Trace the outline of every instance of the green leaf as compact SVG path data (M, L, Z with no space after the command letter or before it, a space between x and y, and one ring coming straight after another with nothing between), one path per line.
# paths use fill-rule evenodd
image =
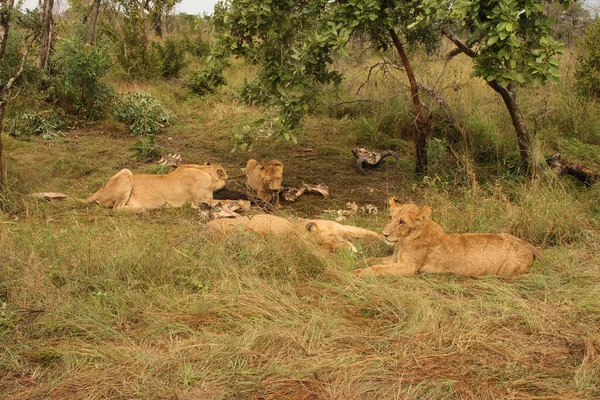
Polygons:
M487 43L488 45L492 45L498 41L499 37L497 36L493 36L489 38Z
M527 81L522 73L519 73L514 76L514 80L518 82L519 83L523 84Z
M559 70L555 68L549 68L548 71L551 77L558 78L562 77L561 76L560 70Z

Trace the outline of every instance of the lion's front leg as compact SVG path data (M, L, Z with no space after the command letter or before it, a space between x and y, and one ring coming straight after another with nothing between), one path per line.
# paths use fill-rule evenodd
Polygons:
M406 276L413 275L417 273L417 266L412 264L404 263L395 263L391 264L383 264L375 265L370 268L358 269L353 272L360 277L364 277L372 274L372 275L376 277L383 276Z
M367 265L368 265L391 264L396 262L396 257L392 255L393 256L383 257L370 257L366 259L366 261Z

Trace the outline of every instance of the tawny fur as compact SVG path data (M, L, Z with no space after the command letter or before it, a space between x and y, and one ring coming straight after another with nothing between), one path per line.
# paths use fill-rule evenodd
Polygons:
M316 239L316 242L331 251L337 250L344 247L348 248L354 252L358 251L348 239L359 238L366 238L378 240L383 240L383 236L375 232L365 229L347 225L343 225L333 221L316 219L293 222L285 218L266 214L259 214L252 217L240 217L232 219L219 219L209 222L208 226L212 229L223 234L228 234L237 229L264 234L288 235L291 233L296 233L302 235L307 233Z
M123 169L116 174L100 189L86 200L87 203L97 203L104 207L116 209L126 209L133 210L154 209L164 207L180 207L186 203L191 203L192 207L197 207L200 203L212 200L214 191L222 189L227 181L227 175L224 169L219 165L206 165L182 164L172 173L161 175L141 174L133 175L129 169Z
M274 160L270 161L250 159L247 163L246 168L246 185L250 193L259 199L265 202L273 205L278 208L280 207L279 193L282 187L283 164L278 160Z
M395 247L394 254L389 257L367 260L371 263L376 262L375 266L355 271L360 276L372 274L376 276L393 275L411 275L423 272L432 273L452 273L468 276L481 276L488 275L508 277L523 274L531 265L535 258L540 258L541 254L536 247L510 234L464 233L447 233L436 223L430 219L431 209L427 206L419 207L413 204L400 204L394 199L390 199L391 222L382 230L387 242L393 243Z

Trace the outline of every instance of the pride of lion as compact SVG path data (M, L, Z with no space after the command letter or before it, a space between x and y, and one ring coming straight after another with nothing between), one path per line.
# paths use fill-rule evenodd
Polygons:
M448 233L432 220L430 207L399 203L394 197L389 202L390 221L381 234L369 230L324 219L303 219L293 220L269 214L258 214L250 217L233 214L236 218L217 218L208 223L208 228L218 235L230 235L236 231L246 231L264 235L269 234L289 236L297 240L302 236L312 237L320 245L332 251L346 248L356 253L357 249L350 240L359 238L383 241L394 246L393 254L387 257L366 259L370 267L355 270L357 276L383 276L414 275L420 273L453 273L466 276L478 276L491 275L505 277L523 274L541 254L536 247L510 234L468 233ZM200 204L216 202L227 204L228 200L213 200L213 194L225 187L228 177L224 168L219 164L209 165L183 164L167 175L134 174L128 169L123 169L109 179L107 183L90 197L82 201L86 203L97 203L104 207L115 209L142 210L170 207L180 207L188 202L196 209ZM282 189L283 163L278 160L267 161L251 159L246 164L246 185L250 197L280 209L279 193Z

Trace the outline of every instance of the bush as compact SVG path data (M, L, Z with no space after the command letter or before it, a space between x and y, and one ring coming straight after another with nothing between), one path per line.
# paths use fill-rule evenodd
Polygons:
M183 41L170 38L167 38L162 45L160 42L153 42L152 45L153 58L155 58L157 62L156 68L159 75L165 78L173 78L178 76L180 71L186 64L185 59L186 45Z
M205 57L209 55L211 50L209 42L204 40L200 37L188 38L190 37L184 37L182 41L185 46L186 52L196 57L201 58Z
M87 119L96 120L102 117L109 98L113 95L112 89L100 80L105 76L109 70L111 62L105 50L100 47L86 45L80 38L69 38L59 42L53 60L50 77L48 79L50 97L58 99L58 105L70 113L79 115Z
M164 149L155 143L155 135L151 134L133 144L130 149L136 153L138 159L145 161L149 161L153 159L158 158L164 151Z
M200 71L195 71L191 73L185 86L191 90L194 93L200 96L216 92L218 87L226 84L226 81L222 73L223 66L222 62L211 56L206 57L206 68Z
M113 117L118 121L129 125L130 131L137 135L152 135L158 132L162 127L171 123L176 117L173 113L165 108L164 104L153 98L149 93L143 92L130 92L121 99L116 101L113 112Z
M60 131L66 129L66 123L63 117L53 110L46 110L38 112L24 112L7 125L7 132L10 136L17 137L25 137L42 135L45 139L54 139L60 135Z
M583 40L578 47L577 63L575 72L576 86L579 92L583 95L597 98L600 97L600 18L597 18L595 22L587 29Z

